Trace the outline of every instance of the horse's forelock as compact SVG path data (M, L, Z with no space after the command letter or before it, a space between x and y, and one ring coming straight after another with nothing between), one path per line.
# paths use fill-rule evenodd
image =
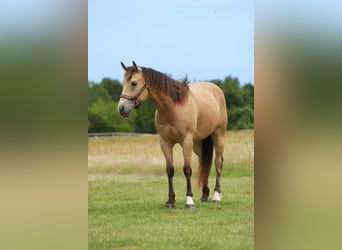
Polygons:
M131 79L135 71L135 69L131 66L129 67L127 67L126 71L124 76L127 81Z

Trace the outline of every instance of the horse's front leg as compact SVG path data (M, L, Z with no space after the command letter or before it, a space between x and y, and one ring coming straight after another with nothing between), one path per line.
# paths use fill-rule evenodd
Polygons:
M191 176L192 174L191 161L193 146L193 138L189 133L185 138L182 144L183 149L184 163L183 171L186 178L186 184L187 188L186 197L186 208L190 209L195 208L195 204L193 200L193 195L191 185Z
M173 208L175 203L175 194L173 186L174 167L173 164L173 147L174 145L169 143L161 137L160 138L160 145L166 161L166 171L168 178L168 187L169 191L168 196L169 197L165 204L166 209L167 208Z

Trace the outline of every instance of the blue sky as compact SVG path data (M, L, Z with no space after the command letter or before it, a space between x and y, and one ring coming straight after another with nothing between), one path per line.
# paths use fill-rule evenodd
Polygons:
M152 68L171 75L174 79L182 79L187 73L189 81L198 80L224 79L228 75L239 78L241 84L254 83L254 1L228 0L182 0L164 1L150 0L140 1L136 0L124 1L100 0L102 1L88 0L88 80L99 82L105 77L122 80L124 73L119 62L121 61L130 66L133 59L138 65Z

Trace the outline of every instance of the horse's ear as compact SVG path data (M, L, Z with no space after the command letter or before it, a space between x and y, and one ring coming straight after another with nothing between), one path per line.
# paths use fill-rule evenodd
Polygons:
M134 71L140 72L138 71L142 71L142 70L134 61L132 61L134 69L136 70Z
M124 70L127 71L127 68L123 62L121 62L121 65Z

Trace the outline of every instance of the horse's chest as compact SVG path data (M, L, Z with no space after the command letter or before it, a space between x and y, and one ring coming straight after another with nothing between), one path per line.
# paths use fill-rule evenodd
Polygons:
M157 130L159 134L170 142L177 143L182 143L184 139L189 133L193 133L196 127L196 120L194 116L194 112L185 112L188 111L183 109L177 111L176 115L170 112L170 115L160 115L158 111L156 112L155 121Z
M157 129L159 134L168 139L168 141L175 142L173 143L182 142L186 134L186 130L183 128L181 124L157 124Z

